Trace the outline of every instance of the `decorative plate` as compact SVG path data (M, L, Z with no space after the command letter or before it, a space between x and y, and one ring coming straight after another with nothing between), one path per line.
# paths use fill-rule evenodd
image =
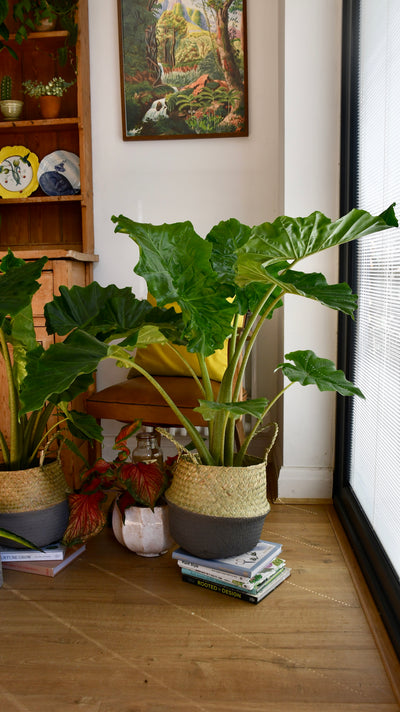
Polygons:
M39 184L42 189L47 195L52 196L72 195L80 193L80 167L79 158L76 154L63 150L57 150L45 156L40 163L38 171L38 176Z
M27 197L38 188L38 183L37 174L39 163L38 157L27 148L23 146L6 146L0 150L0 196L4 198L16 198Z

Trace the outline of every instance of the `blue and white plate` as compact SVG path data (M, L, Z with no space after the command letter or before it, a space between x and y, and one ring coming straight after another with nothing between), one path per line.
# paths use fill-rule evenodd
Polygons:
M79 194L80 190L80 168L79 157L75 154L71 152L62 150L57 150L45 156L40 163L37 176L40 186L44 193L50 196L58 196Z

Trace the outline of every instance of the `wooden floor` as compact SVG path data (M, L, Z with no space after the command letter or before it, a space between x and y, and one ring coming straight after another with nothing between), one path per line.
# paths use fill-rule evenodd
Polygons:
M360 604L359 595L369 597L362 579L353 567L352 557L331 505L275 504L265 523L264 538L280 542L293 575L257 606L184 584L169 553L157 559L145 559L132 554L118 544L109 530L90 542L85 553L53 579L4 569L4 584L0 591L0 712L183 712L203 710L209 712L326 712L398 712L399 666L384 635L380 635L380 619L367 599L367 618ZM345 560L350 561L351 576Z

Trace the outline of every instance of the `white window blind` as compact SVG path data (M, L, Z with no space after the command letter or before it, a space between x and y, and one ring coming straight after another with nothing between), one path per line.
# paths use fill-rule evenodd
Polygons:
M366 400L355 399L353 415L350 476L350 483L356 496L397 572L400 577L400 230L393 229L359 241L357 248L357 272L359 303L356 319L355 373L354 380L366 396ZM361 0L360 46L358 166L358 206L377 215L390 204L396 202L396 216L400 216L400 0Z

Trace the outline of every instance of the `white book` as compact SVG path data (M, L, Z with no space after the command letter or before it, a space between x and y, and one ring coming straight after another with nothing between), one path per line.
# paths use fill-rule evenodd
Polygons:
M2 563L3 569L11 569L19 572L30 573L53 577L66 567L83 552L84 552L87 545L83 544L74 547L68 548L66 552L65 557L61 560L41 560L37 561L33 560L25 561L8 561Z
M60 542L56 542L41 549L19 549L8 547L0 546L0 557L2 562L23 561L59 560L63 560L65 556L66 546Z
M264 540L260 540L253 549L243 554L226 558L214 559L206 559L194 556L189 553L180 547L176 549L172 552L172 558L209 567L231 573L237 575L246 576L250 578L270 564L276 558L280 555L282 548L281 544Z

